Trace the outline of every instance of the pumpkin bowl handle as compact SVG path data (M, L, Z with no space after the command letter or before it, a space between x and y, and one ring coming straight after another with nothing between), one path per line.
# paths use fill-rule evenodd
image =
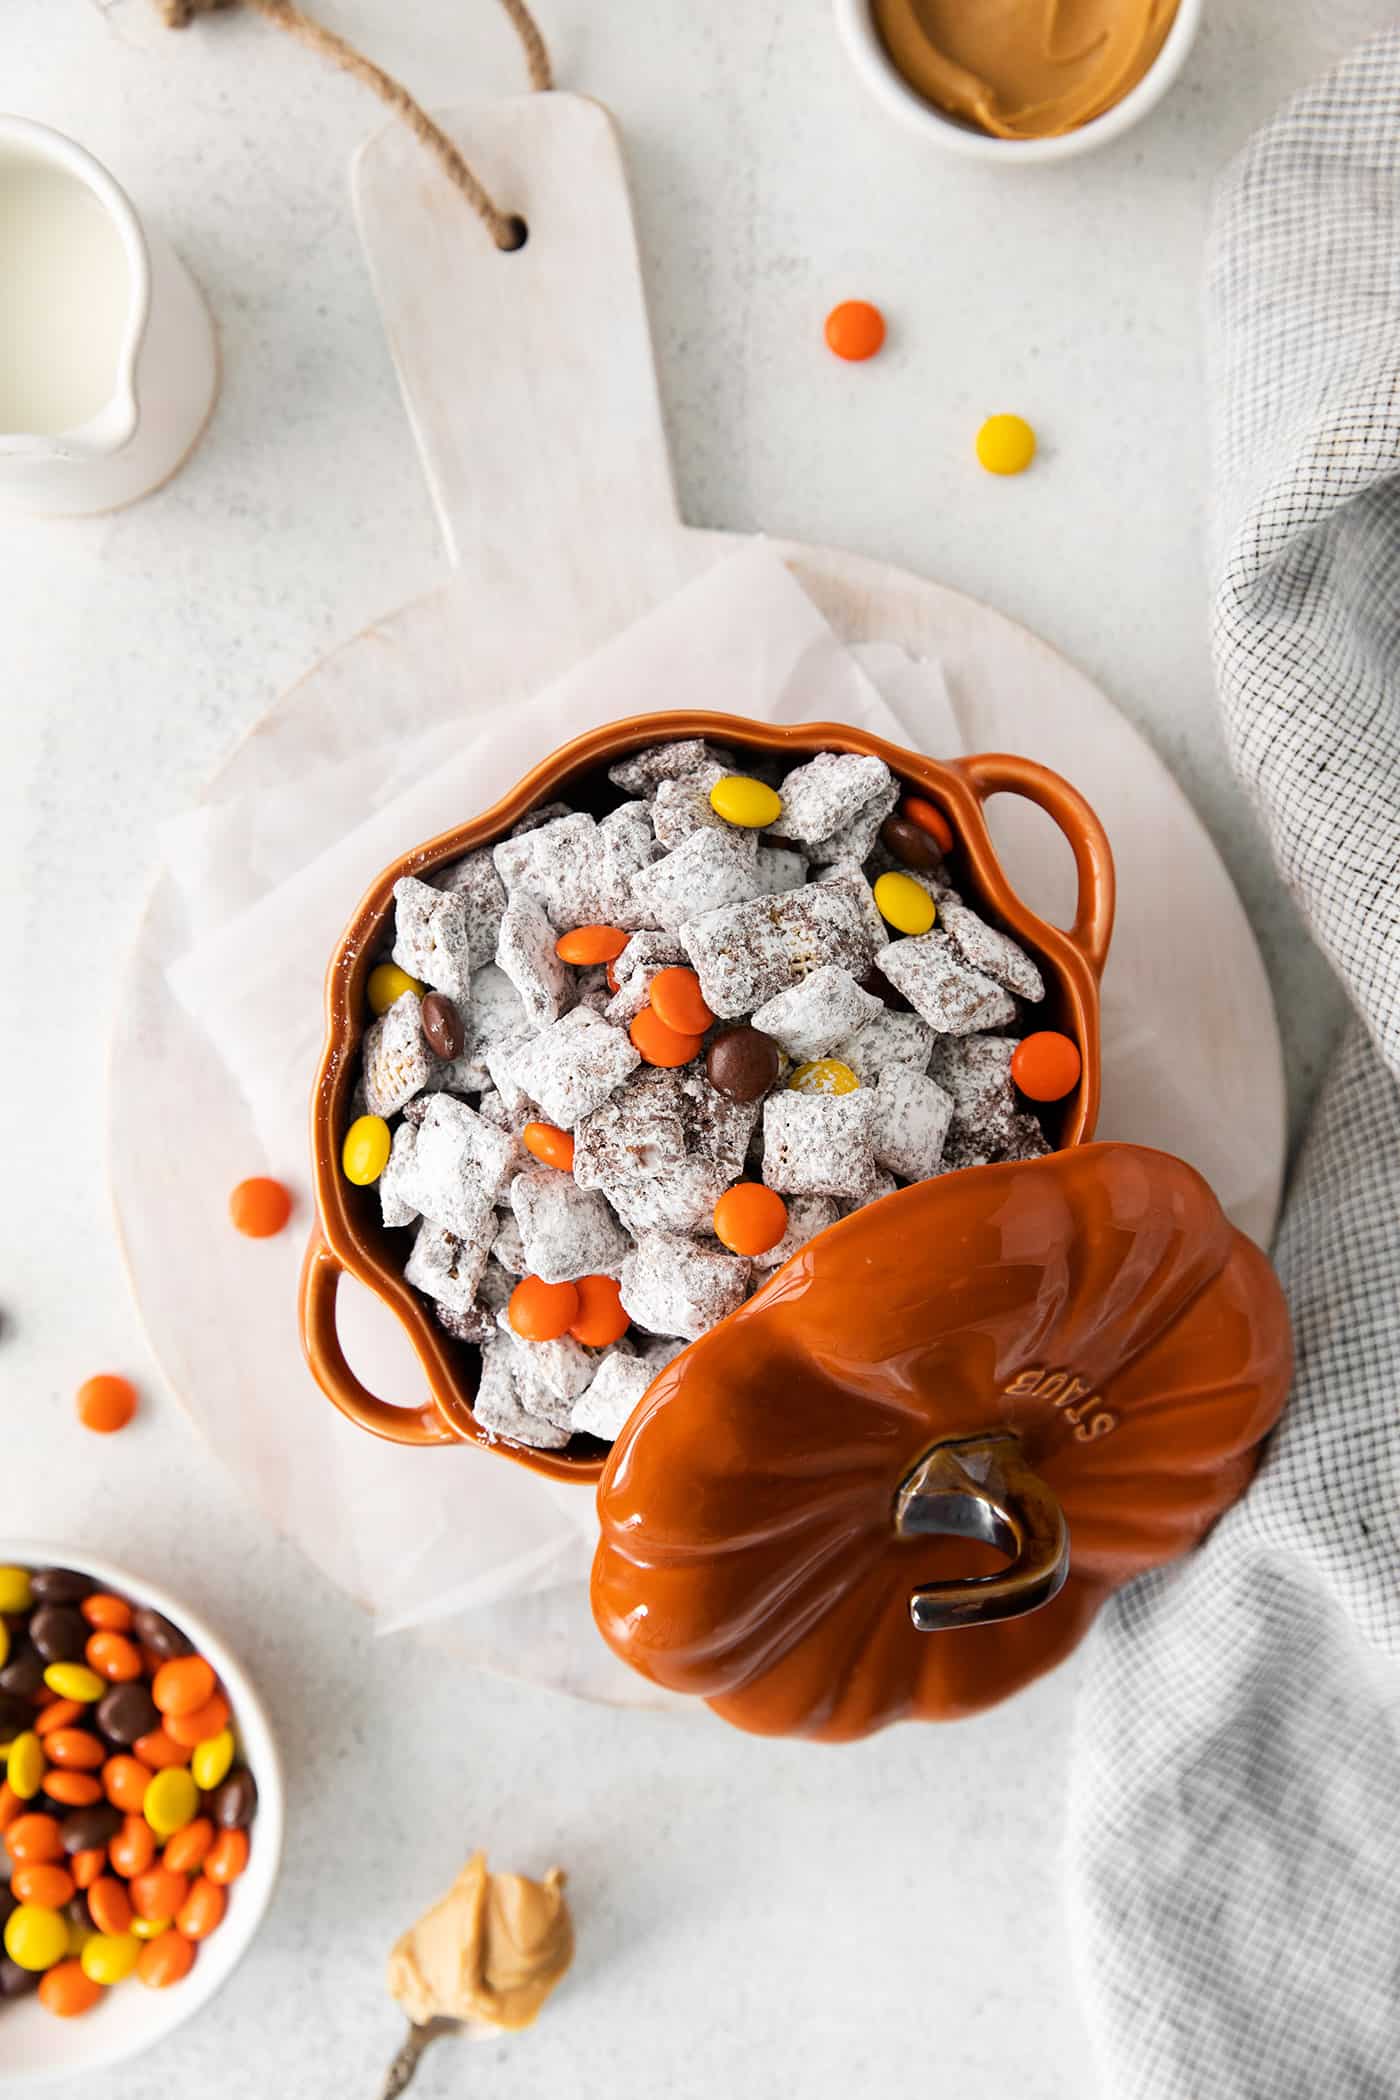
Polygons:
M895 1531L902 1537L941 1535L978 1539L1007 1555L1010 1565L994 1574L948 1580L914 1589L909 1600L913 1626L922 1633L990 1623L1021 1616L1051 1601L1063 1586L1069 1570L1069 1533L1063 1511L1052 1491L1026 1463L1017 1436L1002 1434L943 1441L925 1453L897 1490L894 1513Z
M1020 794L1045 811L1059 827L1073 852L1078 882L1076 914L1068 935L1085 957L1096 978L1101 976L1107 958L1115 915L1115 879L1112 852L1102 825L1089 803L1061 776L1035 762L1013 754L993 753L963 757L952 762L982 804L992 795L1003 792Z
M387 1441L410 1446L439 1446L457 1441L432 1405L395 1405L376 1398L356 1377L341 1348L336 1321L336 1300L343 1267L318 1229L308 1245L300 1281L301 1334L308 1364L321 1387L349 1420Z

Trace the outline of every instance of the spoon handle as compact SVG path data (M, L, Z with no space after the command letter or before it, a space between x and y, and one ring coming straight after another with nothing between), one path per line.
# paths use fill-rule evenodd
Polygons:
M422 2054L429 2045L451 2029L456 2023L443 2019L434 2019L420 2026L410 2024L404 2042L390 2065L381 2090L380 2100L398 2100L411 2083Z

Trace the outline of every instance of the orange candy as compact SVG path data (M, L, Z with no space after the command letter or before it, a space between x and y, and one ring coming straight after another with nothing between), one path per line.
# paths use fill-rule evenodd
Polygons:
M550 1284L531 1274L516 1284L509 1301L508 1316L513 1330L525 1340L542 1342L557 1339L567 1333L578 1316L580 1305L579 1292L572 1282Z
M104 1790L110 1803L128 1815L140 1814L152 1775L147 1767L134 1757L127 1755L117 1755L108 1759L103 1768Z
M103 1797L103 1789L99 1778L89 1771L54 1769L46 1773L43 1783L43 1791L48 1798L66 1808L74 1808L96 1805Z
M525 1124L520 1137L527 1151L540 1161L564 1172L572 1171L574 1155L574 1139L572 1134L553 1125L539 1121L530 1121Z
M7 1831L24 1810L24 1804L7 1781L0 1783L0 1833Z
M125 1378L112 1374L102 1374L87 1380L77 1391L76 1408L81 1425L96 1433L109 1434L122 1430L131 1420L137 1410L138 1398L135 1387Z
M236 1230L245 1236L259 1238L275 1236L286 1224L292 1212L292 1196L284 1185L271 1177L258 1176L247 1179L235 1186L229 1197L229 1216Z
M120 1632L109 1630L98 1630L91 1635L85 1646L85 1658L89 1666L100 1676L112 1683L125 1683L134 1681L142 1675L142 1661L139 1647Z
M834 307L826 317L825 336L828 347L839 357L848 361L863 361L876 354L884 343L886 331L884 319L878 308L864 300L847 300Z
M687 967L670 967L660 971L650 984L649 997L651 1008L668 1028L681 1035L701 1035L716 1019L703 997L697 972Z
M83 1599L79 1606L82 1616L95 1628L123 1633L130 1629L133 1619L132 1607L123 1599L109 1593L97 1592Z
M190 1714L166 1716L163 1732L178 1746L190 1750L219 1733L228 1724L230 1717L229 1703L221 1691L216 1690L210 1700Z
M39 1714L35 1722L35 1731L45 1742L51 1734L68 1728L72 1722L81 1717L86 1709L79 1701L56 1699Z
M1049 1102L1060 1100L1073 1091L1081 1076L1082 1062L1078 1048L1069 1037L1054 1031L1040 1031L1027 1036L1017 1045L1010 1062L1011 1077L1018 1090L1032 1101Z
M37 1905L47 1909L59 1910L74 1897L76 1885L72 1875L66 1867L50 1862L35 1862L16 1866L10 1880L11 1892L20 1903Z
M175 1872L190 1874L198 1870L203 1864L214 1843L215 1832L212 1820L202 1816L175 1833L166 1843L162 1857L163 1865Z
M608 925L591 925L577 928L561 935L556 943L556 955L566 963L582 967L613 962L622 952L630 937L624 930Z
M129 1880L144 1875L151 1867L156 1857L157 1843L156 1836L142 1816L130 1814L125 1819L122 1828L109 1842L108 1852L112 1866L116 1873Z
M96 1880L87 1891L88 1910L96 1931L105 1934L123 1934L129 1931L133 1914L131 1902L128 1891L121 1881L109 1876Z
M221 1885L231 1884L245 1871L250 1853L250 1840L245 1829L229 1829L220 1833L204 1862L204 1872L207 1879Z
M151 1686L151 1698L163 1716L179 1716L192 1713L209 1702L216 1688L215 1674L208 1662L197 1654L167 1660L156 1673Z
M79 2017L92 2009L105 1996L104 1987L89 1978L78 1959L67 1959L53 1966L41 1976L38 1987L38 2000L49 2013L61 2018Z
M139 1738L132 1746L135 1756L152 1771L188 1764L190 1756L189 1747L177 1742L163 1726Z
M82 1850L70 1856L69 1865L76 1887L80 1890L87 1891L101 1878L107 1864L107 1847L97 1847Z
M60 1862L65 1855L60 1824L53 1817L40 1813L25 1813L10 1823L5 1833L5 1841L11 1860L17 1864L42 1864Z
M62 1727L43 1734L45 1753L50 1763L61 1768L88 1771L99 1770L106 1760L106 1753L100 1739L84 1730L68 1727Z
M579 1313L568 1331L578 1341L586 1346L602 1347L621 1338L631 1323L621 1304L619 1283L604 1275L590 1275L579 1279L575 1286L579 1301Z
M715 1234L732 1252L744 1256L760 1255L777 1245L787 1230L788 1218L787 1208L781 1196L763 1184L747 1182L734 1185L719 1198L712 1213Z
M189 1892L188 1877L163 1866L154 1866L132 1879L129 1886L130 1899L135 1915L149 1921L174 1918L184 1903Z
M938 808L924 797L905 797L900 806L900 814L930 836L945 854L951 851L954 845L954 835L946 819Z
M135 1973L144 1984L151 1988L166 1988L182 1980L193 1966L196 1950L194 1944L177 1930L170 1929L144 1944L138 1959Z
M668 1069L681 1067L697 1058L703 1044L703 1036L697 1033L680 1033L666 1024L654 1008L646 1007L634 1018L629 1027L629 1034L634 1046L647 1064Z
M224 1917L227 1900L223 1886L201 1876L194 1884L175 1918L176 1929L187 1938L196 1942L206 1938L218 1928Z

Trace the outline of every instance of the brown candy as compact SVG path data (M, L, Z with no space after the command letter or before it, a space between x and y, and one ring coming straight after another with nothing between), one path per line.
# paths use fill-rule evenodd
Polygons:
M13 1692L0 1690L0 1742L8 1743L16 1736L29 1729L32 1723L32 1707L30 1701Z
M747 1104L760 1100L777 1081L781 1063L779 1048L773 1038L746 1023L725 1031L714 1039L706 1053L706 1070L710 1083L716 1091L731 1101Z
M97 1708L98 1727L109 1740L123 1746L129 1746L145 1735L153 1732L161 1725L161 1716L146 1685L139 1682L119 1684L103 1696Z
M166 1660L194 1653L193 1645L181 1631L156 1611L145 1607L135 1610L133 1618L133 1631L138 1641L154 1653Z
M0 1672L0 1690L31 1699L43 1686L45 1664L42 1656L31 1646L27 1646L14 1655Z
M6 1957L0 1960L0 1999L17 1999L37 1990L40 1980L39 1972L26 1970Z
M253 1820L257 1806L257 1787L251 1771L244 1767L232 1772L213 1793L209 1803L209 1810L216 1825L223 1829L246 1828Z
M457 1007L451 998L438 991L431 991L422 999L420 1011L422 1030L435 1054L445 1060L455 1060L462 1055L465 1045L465 1030Z
M879 836L888 851L907 867L926 872L940 868L942 856L935 840L912 821L899 815L890 815L881 827Z
M66 1605L47 1605L34 1614L29 1627L30 1637L36 1650L46 1663L80 1660L83 1656L92 1628L77 1609Z
M30 1579L32 1593L35 1599L44 1604L77 1604L94 1591L97 1585L91 1577L74 1570L58 1567L47 1567L32 1572Z
M102 1802L72 1812L63 1819L61 1829L64 1850L70 1857L78 1852L102 1848L121 1829L123 1821L122 1813L109 1803Z

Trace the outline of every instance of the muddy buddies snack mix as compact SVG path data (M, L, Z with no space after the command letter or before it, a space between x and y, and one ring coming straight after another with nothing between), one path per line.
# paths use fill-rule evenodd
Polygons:
M954 842L945 817L873 755L821 752L785 770L691 739L642 749L590 784L589 810L550 804L492 847L398 884L374 1017L365 1032L348 1177L376 1185L384 1229L403 1234L403 1272L448 1334L482 1354L474 1417L486 1434L551 1452L612 1442L664 1363L730 1313L820 1230L902 1186L953 1170L1047 1151L1019 1045L1064 1045L1068 1057L1037 1056L1035 1073L1079 1072L1073 1044L1030 1028L1046 987L1034 960L960 898L947 869Z

